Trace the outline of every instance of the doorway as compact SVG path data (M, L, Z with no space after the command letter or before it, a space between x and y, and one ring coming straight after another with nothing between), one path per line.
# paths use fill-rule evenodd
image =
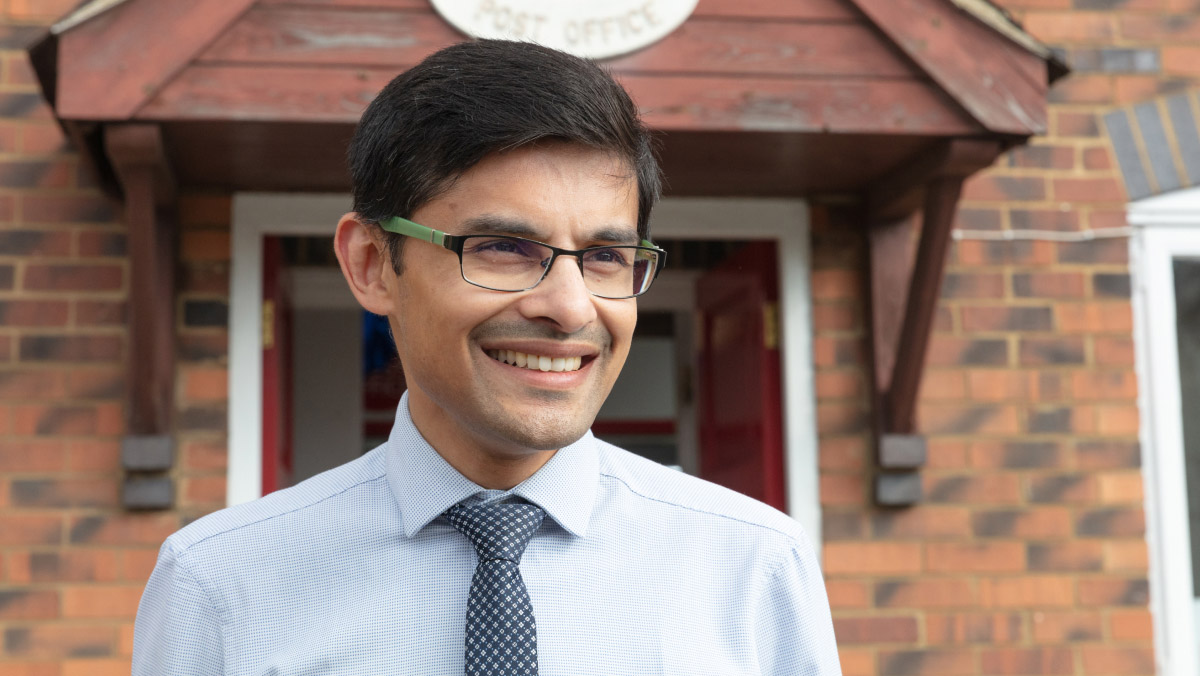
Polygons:
M802 201L788 200L667 199L657 209L652 226L655 240L672 250L669 265L653 291L639 300L639 329L628 367L596 422L597 435L663 463L729 484L788 511L804 525L816 543L820 542L816 468L816 442L809 321L807 209ZM242 344L262 333L263 243L278 235L315 235L328 241L337 218L348 209L346 196L238 194L234 203L234 279L231 306L231 372L259 379L251 388L230 384L230 504L261 495L264 462L259 441L263 428L263 356ZM773 376L769 363L758 389L775 394L764 399L777 410L773 420L758 416L760 430L741 428L740 435L759 434L751 470L745 463L725 462L726 479L712 475L713 465L702 456L704 421L722 417L698 413L704 404L698 381L705 373L701 360L705 346L737 334L729 329L753 325L755 336L741 335L773 351ZM711 312L698 317L694 309L705 302L703 295L730 283L730 269L720 273L726 277L706 291L702 280L725 260L734 260L732 267L761 272L764 259L774 263L773 279L763 287L763 297L736 312L757 311L757 319L749 322ZM344 446L360 452L371 434L370 414L364 411L363 440L356 445L349 437ZM736 410L737 399L709 404L723 413ZM757 252L758 262L734 261L739 251ZM248 270L256 248L260 263L257 270ZM738 421L723 432L710 430L709 436L728 436ZM720 391L735 393L728 382ZM378 421L381 433L391 423ZM307 416L293 409L293 419ZM295 470L289 480L304 478ZM656 383L651 389L638 378ZM255 246L237 246L253 239ZM293 468L304 465L293 457Z

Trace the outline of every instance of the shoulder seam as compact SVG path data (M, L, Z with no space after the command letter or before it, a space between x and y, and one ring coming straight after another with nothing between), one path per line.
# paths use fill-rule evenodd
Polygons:
M376 476L359 481L346 487L341 490L313 501L288 510L269 515L255 520L229 527L206 536L177 551L181 554L185 553L209 539L264 522L311 507L325 501L336 497L364 484L386 479L386 471Z
M204 594L212 608L216 611L220 628L222 654L221 659L223 666L228 652L226 648L226 613L224 605L216 603L212 592L201 578L193 571L189 561L185 559L186 550L179 551L173 545L169 545L177 563L183 573L189 577Z
M639 491L632 486L623 478L614 474L601 470L599 475L611 478L620 482L631 492L645 499L702 514L723 518L777 533L794 544L798 541L797 537L768 525L750 521L726 514L700 509L690 506L668 501L663 499L648 495Z

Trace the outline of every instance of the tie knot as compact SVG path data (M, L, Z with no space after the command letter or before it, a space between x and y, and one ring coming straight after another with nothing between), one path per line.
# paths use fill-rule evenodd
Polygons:
M545 517L545 512L535 504L511 503L502 504L493 503L472 506L456 505L447 510L446 514L451 524L472 542L481 561L501 559L519 563L526 547Z

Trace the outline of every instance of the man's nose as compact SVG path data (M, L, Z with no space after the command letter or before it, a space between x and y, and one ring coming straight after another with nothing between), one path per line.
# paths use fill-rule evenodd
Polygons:
M543 318L554 323L559 330L565 333L574 333L582 329L597 318L594 297L585 285L579 260L570 256L558 256L540 283L530 291L521 310L531 318Z

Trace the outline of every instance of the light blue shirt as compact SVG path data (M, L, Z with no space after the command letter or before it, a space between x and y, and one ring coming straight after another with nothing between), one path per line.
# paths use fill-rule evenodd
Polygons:
M801 527L786 515L749 498L618 449L589 435L561 450L533 476L510 491L486 491L454 470L421 436L410 419L404 399L388 442L354 461L256 501L216 512L180 530L166 540L139 607L134 637L133 676L234 675L462 675L466 603L477 557L471 544L440 515L461 500L525 498L548 513L519 564L535 611L540 672L544 676L742 675L834 676L840 673L827 598L817 560Z

